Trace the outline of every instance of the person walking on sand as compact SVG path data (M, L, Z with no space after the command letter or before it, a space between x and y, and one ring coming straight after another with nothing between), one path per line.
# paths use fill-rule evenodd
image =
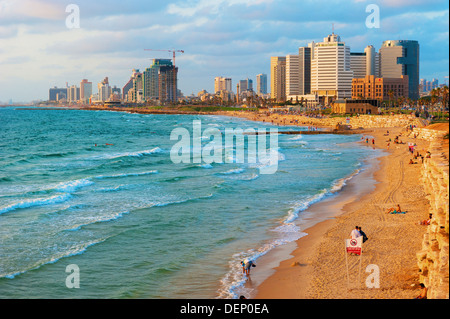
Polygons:
M368 238L366 234L362 231L361 226L359 226L358 229L359 232L363 238L363 243L368 240Z
M357 226L356 225L354 230L353 228L353 231L351 233L351 239L355 239L361 236L361 233L359 231L359 227Z

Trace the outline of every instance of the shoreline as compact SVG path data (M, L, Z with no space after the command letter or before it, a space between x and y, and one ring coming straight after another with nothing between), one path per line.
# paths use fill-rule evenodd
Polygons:
M413 299L417 293L419 275L415 254L420 250L422 238L427 228L414 223L426 218L428 210L425 195L418 190L419 198L408 198L404 189L420 168L419 164L407 166L409 157L405 150L406 146L392 146L387 154L378 158L378 162L370 168L373 179L373 190L366 192L361 196L336 205L342 205L341 212L304 230L308 235L297 240L295 249L284 260L278 260L278 266L274 267L271 275L256 287L255 299L382 299L386 298L397 299ZM364 244L361 281L354 285L358 278L353 276L352 285L348 286L346 274L344 244L343 240L348 238L355 225L360 225L369 237L369 241ZM367 275L364 270L368 262L380 266L381 289L362 288ZM384 212L387 208L394 206L398 202L408 209L406 215L389 215ZM394 234L402 231L410 235L409 242L405 245L400 244L406 238L398 238ZM385 129L378 129L372 135L378 141L383 140ZM308 208L317 210L326 209L322 201ZM358 260L356 256L350 262L350 269L357 270ZM420 140L419 151L428 147L428 143ZM391 175L397 174L400 166L401 175L399 183ZM392 128L390 136L398 134L402 129ZM394 243L398 244L398 251L391 251ZM396 258L399 260L389 263L389 258ZM341 193L353 192L347 188L350 184ZM377 143L376 148L383 148ZM378 249L386 249L378 253ZM421 187L414 182L414 186ZM390 238L386 244L386 237ZM412 170L413 174L406 173Z
M310 271L305 261L311 258L316 250L321 236L330 228L335 225L337 218L344 213L346 206L360 196L366 196L374 190L377 182L374 178L374 174L379 168L380 158L388 154L375 154L365 159L361 171L349 179L344 186L338 193L313 204L305 210L299 213L299 217L294 222L304 235L297 240L281 246L276 247L257 260L258 268L252 272L251 282L246 284L245 288L251 292L249 298L260 299L292 299L293 290L296 299L306 299L306 293L301 287L305 285L311 275ZM293 277L287 273L294 265L300 269L297 275L301 278L300 283L288 280ZM277 285L271 285L266 289L266 284L276 280ZM279 279L284 284L278 284Z
M415 255L419 250L426 227L417 225L417 221L425 219L429 212L428 201L423 193L418 188L423 187L420 177L411 178L414 174L420 176L420 165L407 165L411 156L407 151L407 145L392 144L388 153L378 158L378 163L372 163L368 170L373 178L370 182L360 176L353 177L337 195L330 199L325 199L312 205L302 213L317 210L328 210L325 220L306 223L301 231L307 234L296 241L276 248L258 259L258 267L252 273L252 282L245 285L252 290L251 298L260 299L397 299L413 299L418 293L419 274ZM362 225L370 240L364 245L363 274L358 286L347 286L345 270L345 258L343 239L348 238L355 224ZM381 289L361 288L366 276L364 268L369 263L380 265ZM377 142L375 148L386 149L386 128L367 129L363 132L356 133L374 136ZM249 112L234 114L227 112L205 112L197 115L218 115L242 118L255 121ZM373 186L373 190L367 190L359 197L351 190L361 179ZM397 203L402 203L402 208L406 206L406 215L387 215L383 212ZM430 142L404 137L403 142L417 142L419 151L424 154ZM391 138L403 130L398 127L389 128ZM290 124L278 121L273 125L308 126L299 124ZM177 112L171 113L156 112L152 114L194 114ZM331 210L340 206L339 213L329 214ZM100 109L107 111L116 111L134 113L127 110ZM350 268L355 269L355 258L352 258ZM403 238L398 238L397 233L404 233ZM413 198L407 194L413 189ZM342 200L342 196L347 196L347 200Z

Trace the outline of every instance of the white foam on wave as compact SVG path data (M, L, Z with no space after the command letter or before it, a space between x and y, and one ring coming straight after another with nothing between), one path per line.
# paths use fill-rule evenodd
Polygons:
M97 240L89 241L85 243L81 243L77 245L71 247L67 250L60 252L56 253L56 254L40 260L27 267L27 269L19 271L12 273L8 273L4 274L0 273L0 278L4 277L10 279L12 279L19 275L24 273L28 271L35 270L47 264L52 264L63 258L78 255L84 253L87 249L87 248L96 244L104 242L106 239Z
M79 230L83 227L89 225L99 223L113 221L123 217L125 213L126 214L129 214L129 211L124 211L126 212L121 212L106 216L98 217L99 216L95 216L85 219L87 220L86 222L75 225L68 229L65 230L67 231L75 231Z
M29 208L30 207L48 205L61 203L68 200L72 196L68 193L63 193L65 194L60 194L49 197L43 198L39 198L26 200L16 203L11 204L7 206L0 208L0 214L1 214L19 209Z
M236 169L232 169L225 172L220 173L226 175L235 174L239 174L244 172L246 170L243 168L238 168Z
M67 182L62 182L56 185L53 189L60 192L74 192L79 189L83 187L85 187L94 184L91 180L90 180L86 178L84 179L75 180Z
M153 174L157 174L159 173L158 170L150 170L152 171L148 171L136 173L126 173L111 175L103 175L95 176L96 180L97 179L116 178L134 176L140 176Z
M149 155L163 152L163 151L160 147L155 147L155 148L148 150L139 151L131 152L115 153L111 154L107 154L99 156L95 156L94 158L105 159L112 159L124 157L141 157L145 155Z

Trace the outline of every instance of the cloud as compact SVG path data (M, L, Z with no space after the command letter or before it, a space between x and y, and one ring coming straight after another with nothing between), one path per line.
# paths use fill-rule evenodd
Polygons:
M48 20L55 20L64 19L65 15L65 8L62 4L55 1L33 0L2 0L0 3L0 20L13 21L17 21L18 18L20 21L24 21L28 18L34 18Z

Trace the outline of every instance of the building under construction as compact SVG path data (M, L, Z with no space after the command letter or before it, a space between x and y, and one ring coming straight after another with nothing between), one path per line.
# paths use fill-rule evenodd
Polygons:
M177 74L178 68L173 65L171 59L153 59L153 63L152 66L146 69L143 74L143 96L146 101L153 100L158 100L162 103L171 102L177 102Z

